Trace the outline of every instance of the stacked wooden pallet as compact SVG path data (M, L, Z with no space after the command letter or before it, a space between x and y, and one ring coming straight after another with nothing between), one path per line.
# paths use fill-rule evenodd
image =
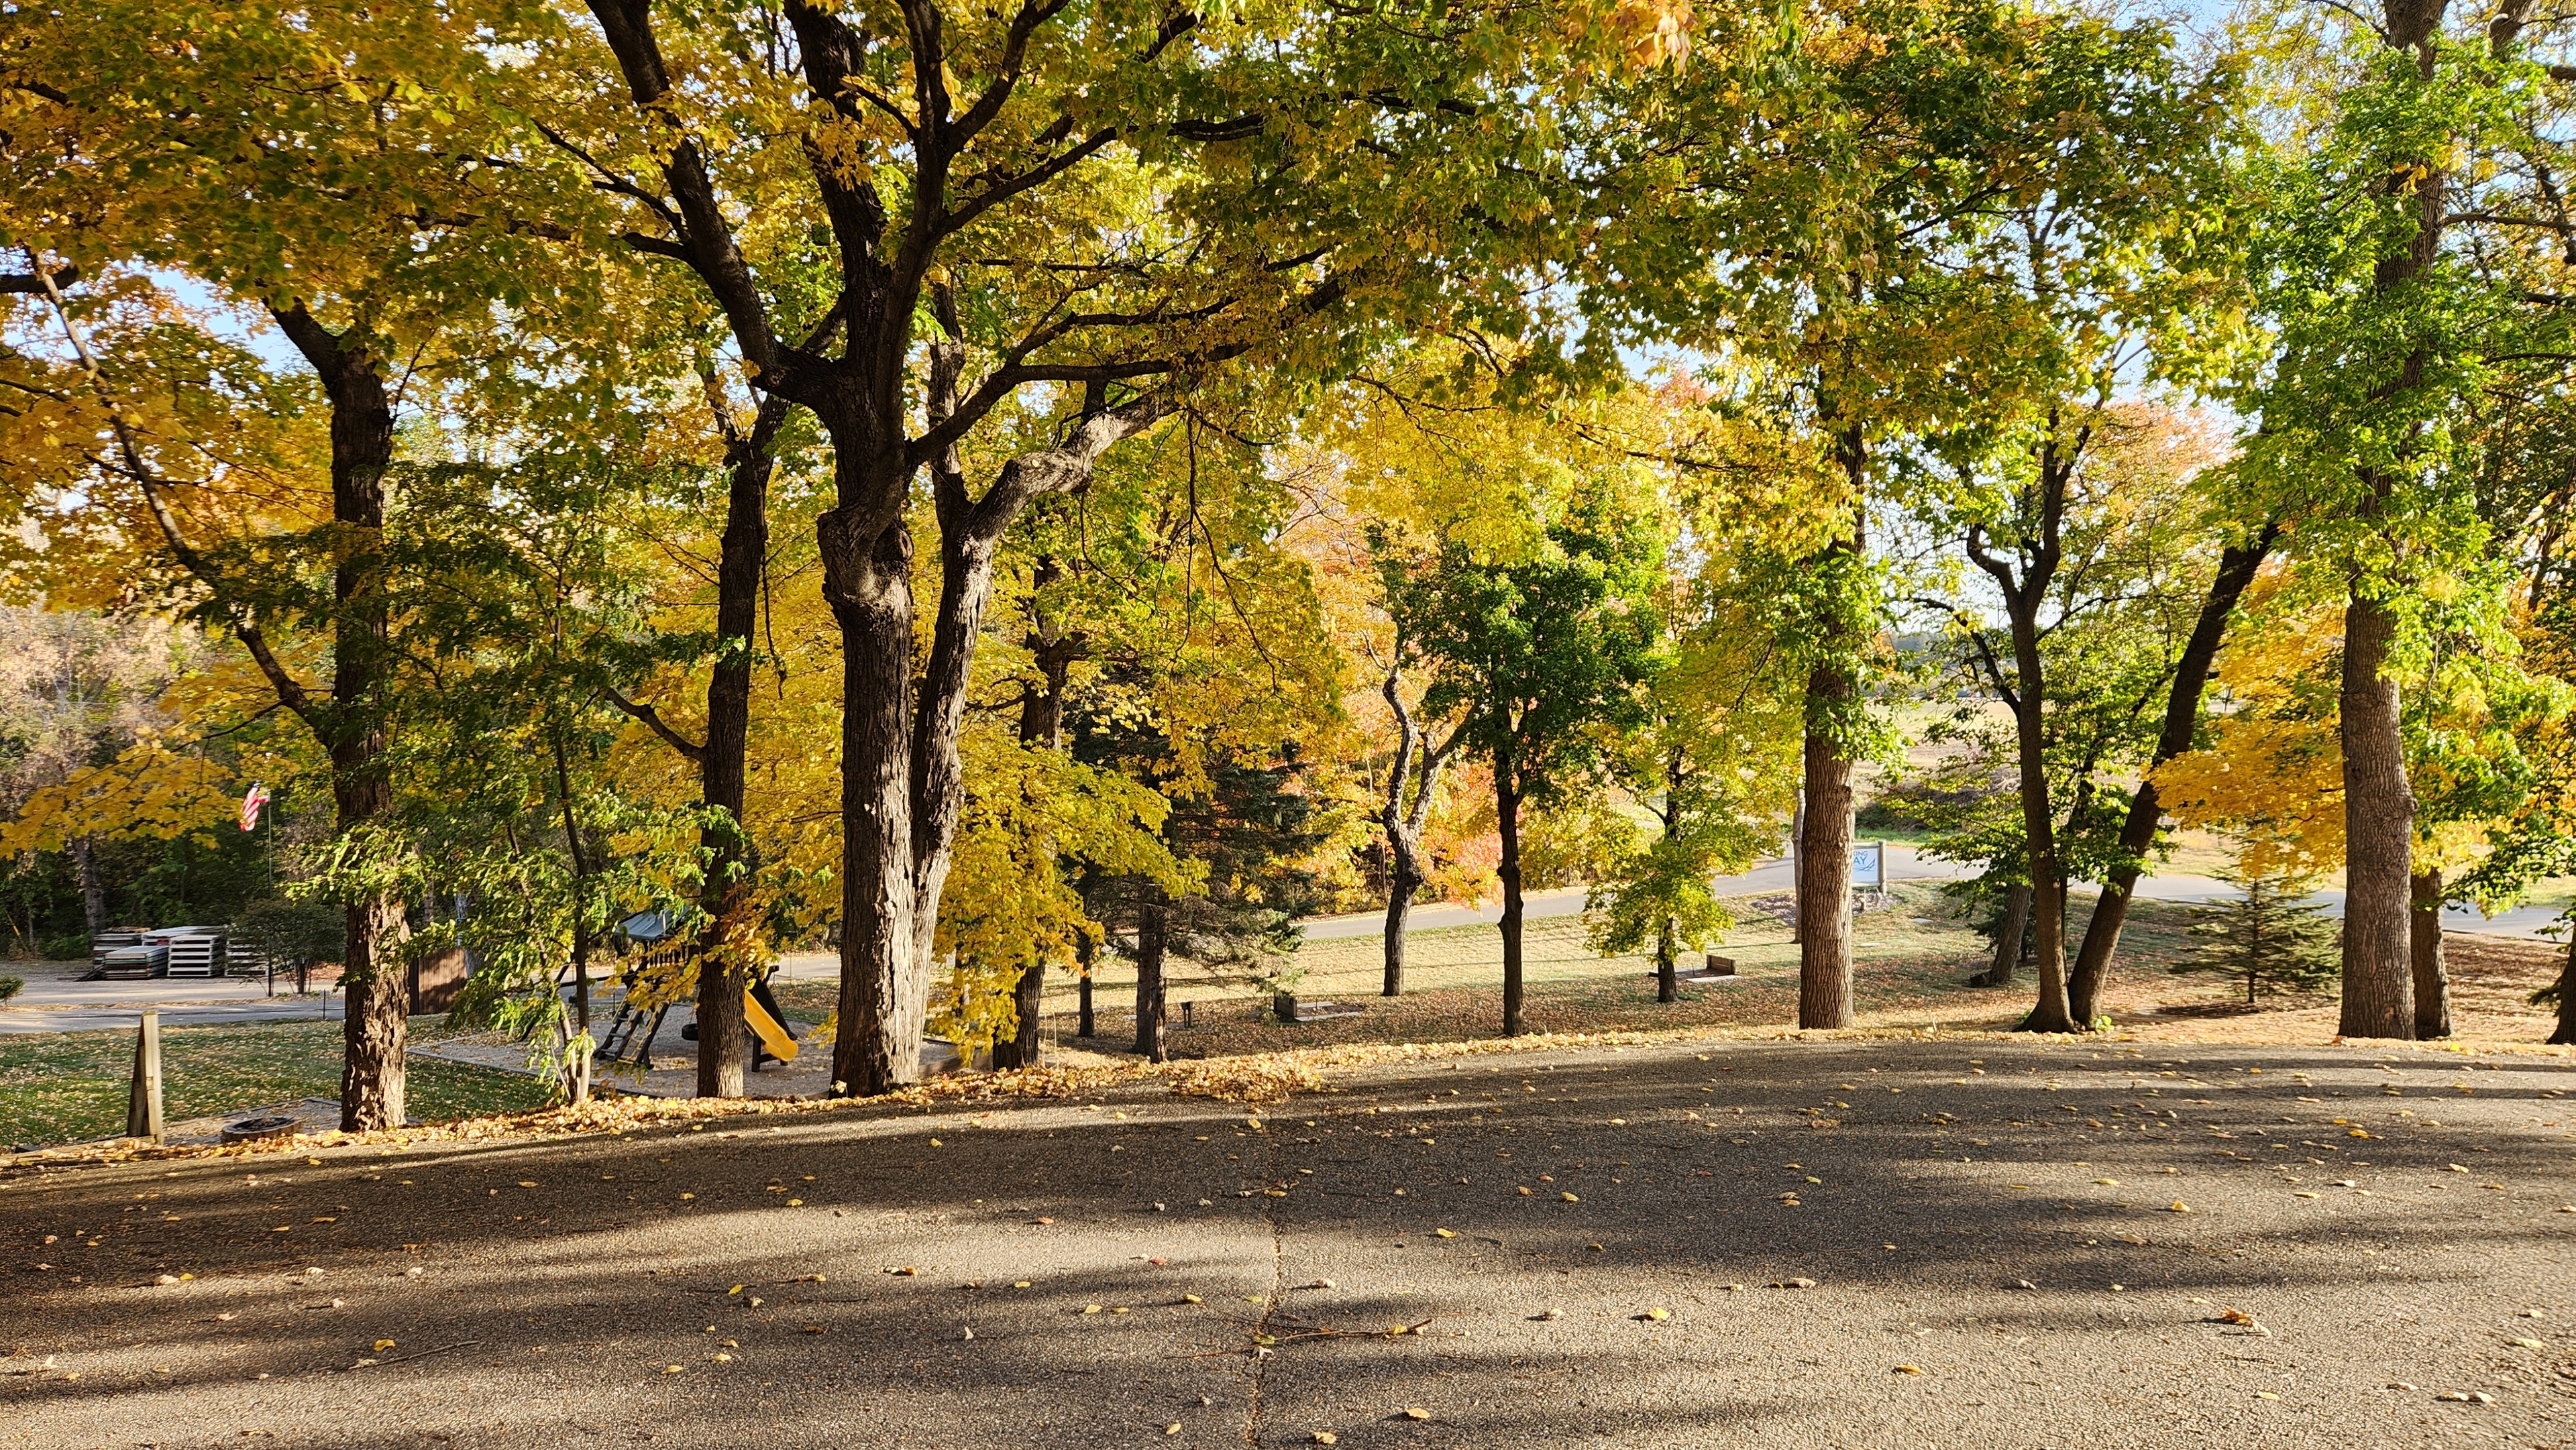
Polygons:
M166 970L169 976L213 977L222 974L225 966L227 928L219 926L191 926L168 929L152 934L166 939L168 952Z

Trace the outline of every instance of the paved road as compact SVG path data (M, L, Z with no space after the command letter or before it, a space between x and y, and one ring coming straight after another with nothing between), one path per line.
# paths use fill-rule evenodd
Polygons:
M454 1144L12 1174L0 1180L0 1445L214 1446L1199 1447L1763 1447L2570 1446L2576 1438L2576 1212L2574 1062L2360 1049L2124 1051L1964 1043L1734 1045L1477 1056L1359 1074L1261 1115L1154 1090L992 1109L856 1110L542 1143Z

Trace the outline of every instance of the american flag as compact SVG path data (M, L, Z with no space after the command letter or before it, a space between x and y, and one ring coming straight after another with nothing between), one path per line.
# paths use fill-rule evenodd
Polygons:
M239 816L240 827L243 832L253 831L257 825L261 808L272 798L262 783L255 782L242 799Z

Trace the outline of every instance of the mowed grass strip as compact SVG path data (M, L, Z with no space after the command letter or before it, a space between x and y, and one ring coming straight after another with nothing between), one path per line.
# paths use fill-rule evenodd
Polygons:
M162 1033L165 1118L173 1122L297 1098L337 1098L342 1061L342 1024L336 1020L280 1023L165 1027ZM0 1150L24 1143L47 1145L112 1136L123 1131L135 1036L130 1029L0 1037ZM546 1086L531 1078L414 1058L409 1065L409 1113L423 1122L523 1110L545 1105ZM415 1038L437 1035L443 1018L414 1018Z

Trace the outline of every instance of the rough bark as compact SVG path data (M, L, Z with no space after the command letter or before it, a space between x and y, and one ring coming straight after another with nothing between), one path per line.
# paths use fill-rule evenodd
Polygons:
M735 434L727 422L727 509L717 569L716 652L706 686L706 736L694 757L699 769L701 800L709 815L700 832L699 848L704 877L698 901L704 918L696 946L697 1095L716 1099L744 1094L748 1048L743 1006L758 930L751 916L752 847L745 828L747 744L758 613L770 539L767 509L776 438L792 407L784 398L764 396L747 431Z
M2084 1027L2072 1018L2067 999L2063 875L2056 849L2054 822L2045 770L2043 724L2040 718L2043 683L2035 629L2016 617L2014 629L2020 686L2017 715L2017 750L2032 898L2034 956L2040 994L2021 1030L2070 1033Z
M1443 743L1433 744L1401 697L1399 672L1391 668L1382 681L1381 691L1398 726L1399 737L1379 818L1389 849L1389 895L1383 940L1384 962L1382 996L1399 997L1404 989L1406 920L1413 897L1428 876L1419 844L1448 760L1463 739L1463 732L1453 732Z
M1853 1025L1853 969L1852 850L1854 839L1853 763L1840 743L1860 692L1855 672L1842 658L1857 644L1838 623L1820 643L1824 659L1810 671L1804 706L1803 783L1799 818L1795 889L1800 967L1799 1026L1803 1029L1841 1029ZM1851 492L1852 535L1827 547L1820 563L1863 553L1866 548L1867 437L1855 424L1838 434L1836 453Z
M861 553L851 547L848 516L826 515L822 522L825 595L841 628L844 678L841 809L844 844L839 1032L834 1055L834 1091L869 1097L918 1080L927 1007L928 965L917 948L912 851L910 768L912 602L910 532L900 521L881 528Z
M1992 987L2008 987L2014 984L2029 932L2033 892L2028 884L2019 884L2008 887L2004 913L1998 928L1993 961L1988 971L1971 980L1973 985Z
M1384 918L1382 995L1388 997L1401 996L1405 988L1406 937L1408 912L1419 882L1390 867L1388 899Z
M394 438L392 404L376 359L356 327L334 334L299 303L272 312L283 333L313 368L330 403L330 460L335 538L332 690L328 707L307 718L319 724L330 762L337 835L370 825L390 807L393 795L383 759L388 743L379 694L391 664L391 630L382 540L386 474L392 460ZM400 899L389 895L348 905L342 981L345 1005L341 1125L344 1131L371 1131L400 1125L405 1119L406 986L399 949L408 929Z
M97 862L94 836L84 835L71 839L70 850L75 864L87 932L93 939L107 928L106 892Z
M997 1038L993 1047L993 1065L997 1071L1040 1066L1042 1015L1045 963L1041 958L1028 964L1013 984L1014 1029L1008 1038Z
M2163 722L2151 763L2135 789L2120 835L2120 858L2126 863L2142 862L2161 826L2162 812L2152 770L2192 748L2207 683L2233 611L2279 536L2278 521L2267 521L2249 544L2225 548L2191 632L2176 664ZM2087 1022L2099 1015L2099 995L2129 910L2140 867L2130 863L2106 879L2069 978L2068 991L2072 1013Z
M2422 1041L2452 1036L2451 1006L2441 917L2446 899L2443 871L2436 869L2416 874L2411 883L2410 940L2415 1038Z
M2408 1038L2415 1026L2411 932L2411 851L2414 804L2404 764L2399 689L2386 664L2397 620L2370 591L2371 582L2357 573L2345 617L2345 646L2340 695L2347 847L2341 1034L2350 1037ZM2447 179L2435 158L2417 158L2415 164L2392 168L2382 185L2390 195L2413 195L2418 225L2403 245L2378 258L2372 289L2382 299L2411 290L2436 264L2441 249ZM2445 0L2388 0L2382 38L2391 49L2414 51L2420 77L2432 79ZM2392 499L2396 480L2384 471L2364 471L2363 520L2379 519ZM2393 391L2404 392L2422 386L2431 357L2428 345L2417 343L2402 363ZM2501 51L2518 25L2491 32L2491 44Z
M1135 1052L1156 1064L1167 1060L1165 963L1167 947L1167 908L1159 887L1145 882L1138 900Z
M2413 802L2404 764L2398 685L2385 666L2395 624L2387 609L2358 597L2347 606L2340 723L2346 802L2346 903L2342 937L2343 987L2340 1033L2345 1037L2409 1038L2415 1026L2411 935Z
M2082 427L2062 442L2052 413L2050 434L2034 458L2036 494L2006 557L1988 550L1984 527L1971 525L1965 542L1969 559L1996 581L2005 603L2012 657L2011 677L1990 653L1982 654L1997 690L2015 716L2016 762L2025 836L2025 867L2030 889L2039 995L2021 1030L2073 1033L2089 1025L2070 1013L2064 919L2067 884L2059 854L2047 762L2045 662L2041 654L2039 618L2061 563L2064 502L2091 431Z
M1502 1032L1506 1037L1524 1034L1523 905L1518 814L1520 802L1514 760L1508 748L1495 752L1493 771L1501 854L1497 870L1502 892L1501 932L1503 967L1503 999Z
M1853 1025L1852 964L1852 847L1854 838L1852 762L1845 758L1832 735L1815 724L1819 710L1837 707L1855 694L1849 675L1838 669L1823 665L1812 672L1807 689L1811 724L1804 741L1804 780L1796 881L1800 971L1799 1026L1803 1029L1839 1029Z

